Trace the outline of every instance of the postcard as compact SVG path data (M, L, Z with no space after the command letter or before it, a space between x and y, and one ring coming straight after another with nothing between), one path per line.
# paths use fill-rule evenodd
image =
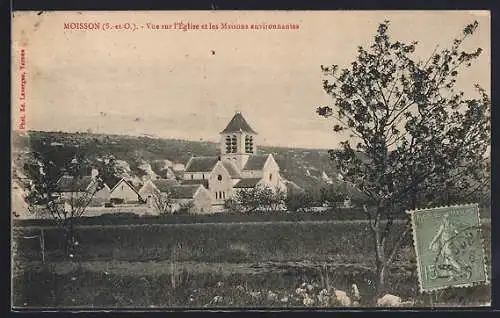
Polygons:
M211 11L16 11L12 13L12 201L12 310L55 310L290 309L474 307L491 305L491 222L490 147L491 141L490 12L482 11Z

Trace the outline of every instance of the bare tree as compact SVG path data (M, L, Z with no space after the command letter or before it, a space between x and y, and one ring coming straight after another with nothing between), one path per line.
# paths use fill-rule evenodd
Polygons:
M158 212L161 215L173 214L173 206L174 200L173 200L171 191L165 192L156 191L156 192L152 194L152 198L154 207Z
M103 185L102 180L97 176L93 178L87 175L90 169L90 162L81 156L75 155L73 159L61 169L54 161L40 153L33 153L32 161L26 164L25 168L34 182L26 201L28 203L29 209L39 216L48 216L53 219L65 230L66 236L66 255L69 255L74 243L74 223L75 219L83 216L87 208L97 191L101 189Z
M405 43L390 40L388 33L389 21L379 24L373 43L368 50L358 46L358 56L348 67L340 70L337 65L321 68L327 78L323 83L323 89L333 98L333 105L317 108L318 115L335 119L334 132L348 132L348 139L341 143L342 150L330 152L331 157L344 174L343 178L365 194L372 204L364 207L374 241L377 276L377 293L383 293L387 268L392 262L410 230L409 223L395 242L388 241L395 213L404 214L405 209L428 207L437 204L465 203L471 199L471 194L489 188L489 158L488 149L490 142L490 113L491 102L485 91L477 85L477 98L466 98L464 93L456 89L456 80L460 71L469 66L483 51L479 48L472 52L464 52L461 47L465 40L473 35L479 25L476 21L465 27L460 37L452 41L449 48L434 51L429 58L422 61L415 59L413 53L418 42Z

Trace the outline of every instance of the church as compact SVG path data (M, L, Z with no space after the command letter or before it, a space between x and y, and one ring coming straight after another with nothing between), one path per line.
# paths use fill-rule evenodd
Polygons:
M285 180L280 176L280 169L272 154L263 155L258 154L257 143L257 132L251 128L241 113L237 112L225 128L220 133L220 155L215 157L201 156L194 156L187 162L184 172L182 184L201 184L208 190L212 197L211 212L219 212L224 210L224 202L232 197L237 191L259 187L268 187L286 192Z

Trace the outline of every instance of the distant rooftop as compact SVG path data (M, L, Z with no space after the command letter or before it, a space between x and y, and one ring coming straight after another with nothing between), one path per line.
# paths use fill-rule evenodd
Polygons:
M250 156L245 165L243 169L246 170L262 170L269 156L270 155L253 155L255 156Z
M234 185L234 188L253 188L257 186L261 179L259 178L244 178L246 179L241 179L239 182Z
M220 159L217 157L192 157L185 169L185 172L208 172L212 171L214 167Z
M237 112L226 127L221 133L225 133L244 132L253 134L257 134L250 126L246 121L240 112Z

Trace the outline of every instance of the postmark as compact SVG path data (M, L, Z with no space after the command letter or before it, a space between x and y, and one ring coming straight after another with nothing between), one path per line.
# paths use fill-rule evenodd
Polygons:
M488 284L488 279L485 255L481 233L479 211L478 204L470 204L466 205L460 205L408 211L411 215L414 245L417 259L417 264L420 292L430 292L451 287L469 287L478 284Z

